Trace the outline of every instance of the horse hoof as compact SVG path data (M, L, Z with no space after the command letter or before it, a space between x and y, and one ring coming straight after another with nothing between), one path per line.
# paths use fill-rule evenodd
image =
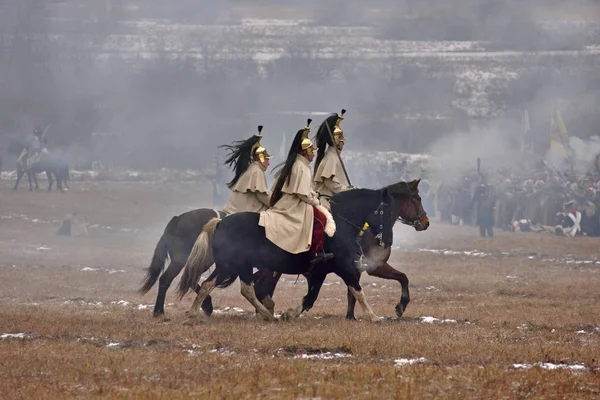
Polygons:
M399 303L396 307L395 310L396 314L398 318L402 317L405 311L405 306Z
M168 322L172 320L163 313L154 313L153 318L158 322Z
M384 321L384 319L383 317L373 316L369 320L373 323L380 323Z
M183 323L184 326L192 326L204 323L206 321L203 319L198 315L192 317L188 316L187 318Z
M283 312L280 317L281 321L289 322L290 321L293 319L291 315L287 312Z
M345 319L348 320L352 321L356 321L356 317L353 315L346 315Z

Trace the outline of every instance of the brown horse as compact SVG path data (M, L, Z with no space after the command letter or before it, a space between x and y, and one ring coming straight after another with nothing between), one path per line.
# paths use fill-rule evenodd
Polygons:
M391 247L382 250L377 244L376 238L367 231L361 242L362 250L369 260L378 260L370 264L365 271L370 275L385 279L395 280L399 282L402 290L400 300L395 309L397 317L402 317L410 300L409 281L406 275L392 267L388 262L391 252ZM418 231L425 231L429 225L429 220L422 206L418 189L419 179L411 182L399 182L391 186L391 193L394 198L395 208L393 215L394 221L398 220L413 227ZM277 283L282 274L264 269L254 273L255 290L258 300L264 303L274 304L272 299ZM355 319L354 311L356 302L355 296L348 289L347 296L348 304L346 318L351 320ZM416 221L409 224L405 221ZM361 272L358 272L360 280Z
M153 315L157 317L164 317L164 306L166 293L173 280L182 270L198 236L207 222L216 217L224 217L212 209L201 208L173 217L167 225L156 246L153 257L142 286L139 291L142 295L147 293L159 279L159 287ZM210 297L201 305L206 314L212 314L212 305ZM167 257L171 260L169 266L162 275Z

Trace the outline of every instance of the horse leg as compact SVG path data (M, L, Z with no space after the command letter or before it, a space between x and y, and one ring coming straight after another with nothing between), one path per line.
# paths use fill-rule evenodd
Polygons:
M255 308L260 315L267 321L276 321L276 319L273 315L258 299L255 294L254 285L252 281L252 269L251 266L247 273L240 274L240 289L241 293Z
M362 307L364 313L367 315L371 322L378 322L380 319L373 311L369 304L367 303L366 298L362 289L359 283L359 278L353 264L352 266L353 261L350 261L348 266L341 270L336 272L344 281L353 295Z
M396 306L395 312L398 317L401 317L405 311L407 306L410 301L409 285L409 281L406 275L392 267L386 262L372 271L368 272L369 275L374 276L385 279L396 280L401 284L402 292L400 302Z
M48 187L48 191L50 192L53 185L52 173L48 170L46 170L46 174L48 181L49 185ZM57 184L58 186L58 183Z
M25 172L23 169L19 168L17 168L17 179L15 184L13 188L13 190L17 190L18 186L20 182L20 181L25 173Z
M350 290L349 286L347 289L347 310L346 319L351 320L356 320L354 312L356 303L356 299ZM356 272L358 273L358 280L360 283L361 274L360 272Z
M314 273L307 277L308 285L308 291L302 300L302 304L298 307L289 309L281 315L282 320L289 320L298 318L304 311L309 311L313 307L314 303L318 297L319 293L327 274L323 273Z
M36 173L32 172L33 180L35 184L35 190L38 190L39 189L38 180L37 182L37 177Z
M186 311L186 316L191 320L198 316L198 310L201 304L204 300L214 289L217 285L217 279L219 278L217 270L215 269L206 280L202 283L195 299L192 305L188 311Z
M266 269L259 269L253 276L253 281L255 284L254 288L256 296L262 304L274 314L275 303L272 299L276 286L282 274L278 272Z
M161 276L159 282L158 292L153 313L154 318L162 318L166 321L169 319L165 317L164 305L167 291L175 277L180 273L183 268L185 263L179 262L181 261L171 260L169 266Z
M33 181L32 174L32 173L30 169L28 169L27 172L28 181L29 185L29 190L32 191L33 191L33 184L32 179Z

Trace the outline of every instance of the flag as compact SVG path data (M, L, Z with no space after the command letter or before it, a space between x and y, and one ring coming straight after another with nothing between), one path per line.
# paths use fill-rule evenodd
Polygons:
M557 109L551 117L551 138L550 147L553 152L560 155L570 163L572 162L573 151L569 144L569 139L568 132L565 125L560 113Z

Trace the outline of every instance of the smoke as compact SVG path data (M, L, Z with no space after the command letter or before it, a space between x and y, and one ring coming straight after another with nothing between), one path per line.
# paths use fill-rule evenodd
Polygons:
M591 171L595 168L596 157L600 154L600 136L593 136L588 139L583 139L576 137L569 137L569 143L575 154L575 162L574 169L580 173L584 173Z
M100 159L111 165L138 168L201 168L213 165L217 146L254 134L257 125L265 125L265 145L276 155L284 133L288 144L294 132L303 127L309 111L338 112L343 108L349 109L344 125L351 150L412 152L431 151L449 165L445 173L452 174L463 167L474 168L477 157L481 157L484 168L495 168L499 162L496 150L502 150L509 162L518 127L495 126L469 127L469 118L502 118L535 102L551 103L558 94L580 111L584 92L587 104L597 105L600 81L591 82L600 66L595 54L539 54L508 55L490 50L584 49L588 43L596 43L598 29L537 23L541 12L553 7L540 3L458 0L447 2L377 1L368 5L355 0L322 2L297 0L246 5L237 2L181 1L174 5L157 2L83 1L75 8L68 2L43 2L39 0L7 0L0 5L0 133L30 134L33 119L53 126L48 135L51 147L71 148L78 165ZM532 115L547 125L548 117L543 110L532 109ZM591 125L585 117L576 131L582 133ZM542 132L541 124L532 122L533 131ZM579 42L581 32L594 32ZM463 132L439 139L446 132ZM283 114L294 110L301 114Z
M519 139L518 134L518 126L510 121L503 121L503 123L495 122L485 126L473 127L468 132L460 132L446 135L432 143L428 150L438 161L441 167L437 172L436 176L439 180L444 181L455 179L462 177L466 171L474 171L477 167L477 159L481 158L481 171L485 174L492 174L500 168L517 165L521 159L521 153L515 150L515 145Z

